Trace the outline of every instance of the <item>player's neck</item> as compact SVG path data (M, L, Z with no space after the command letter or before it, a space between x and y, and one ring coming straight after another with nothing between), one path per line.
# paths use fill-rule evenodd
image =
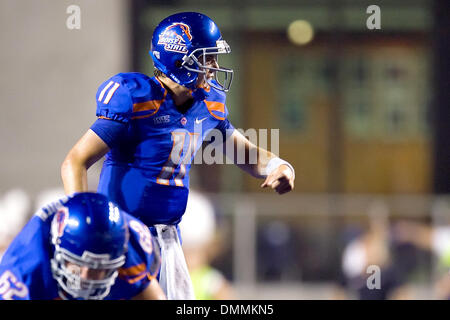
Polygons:
M190 99L192 99L192 91L189 89L176 83L170 79L166 77L158 76L158 80L164 85L169 92L171 94L172 98L177 106L183 105L185 103Z

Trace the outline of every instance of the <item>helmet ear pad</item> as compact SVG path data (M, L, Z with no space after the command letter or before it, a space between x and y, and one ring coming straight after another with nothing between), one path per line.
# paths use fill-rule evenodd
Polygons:
M171 60L169 63L173 66L171 74L168 75L171 79L180 84L189 88L194 88L198 78L198 72L193 72L186 70L183 64L183 58L186 55L173 55ZM195 69L199 70L198 66L195 63L191 66Z
M175 82L184 86L191 88L195 87L198 77L198 73L189 71L184 68L183 63L183 58L188 57L183 54L173 54L164 56L164 61L162 61L156 57L150 49L149 53L154 63L155 68L159 70L168 77ZM196 64L192 64L192 69L199 69Z

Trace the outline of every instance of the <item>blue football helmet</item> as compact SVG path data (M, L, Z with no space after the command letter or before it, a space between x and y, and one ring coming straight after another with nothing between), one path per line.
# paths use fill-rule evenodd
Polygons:
M151 46L149 53L153 60L155 68L159 70L172 80L181 85L195 90L199 74L206 75L208 70L214 72L214 80L210 79L206 79L209 85L219 90L227 92L230 88L234 70L214 65L207 64L208 56L213 56L218 64L218 54L227 54L231 52L230 46L223 40L219 29L215 22L205 15L194 12L182 12L170 16L161 21L154 31ZM219 72L221 79L223 76L223 80L219 80Z
M127 222L123 213L117 206L107 200L106 196L96 193L76 193L54 215L51 225L51 241L54 247L54 255L50 262L53 276L62 290L60 294L63 298L74 299L102 299L107 296L118 275L118 270L125 262L125 255L129 238Z

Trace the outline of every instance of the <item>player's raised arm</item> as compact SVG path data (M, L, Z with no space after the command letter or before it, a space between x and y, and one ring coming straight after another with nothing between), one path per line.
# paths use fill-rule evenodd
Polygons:
M294 187L295 172L293 167L287 162L281 159L271 152L259 147L252 143L243 135L238 130L234 130L228 139L231 139L231 143L224 143L224 151L228 156L232 158L234 163L243 170L257 178L266 178L261 187L270 187L280 194L281 194L291 191ZM253 153L257 157L256 161L251 161L250 157ZM239 161L238 155L244 154L244 161ZM227 146L231 145L234 150L227 150Z
M91 127L81 138L69 152L66 157L61 167L61 174L66 194L71 194L75 192L87 191L88 186L87 179L87 171L89 167L101 158L125 135L132 107L132 102L128 88L124 85L122 75L118 74L105 81L99 86L96 96L96 115L98 118Z
M81 138L69 152L62 164L61 169L61 175L63 182L66 195L67 194L71 194L75 192L80 192L87 191L88 186L87 179L87 171L89 167L105 155L109 150L108 145L93 131L90 128Z

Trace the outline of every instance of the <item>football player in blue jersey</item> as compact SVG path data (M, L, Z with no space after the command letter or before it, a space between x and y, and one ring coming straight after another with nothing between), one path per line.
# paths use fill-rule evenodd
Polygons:
M218 66L218 56L232 52L214 21L201 13L185 12L169 16L160 22L154 31L149 53L153 60L156 71L153 77L138 73L119 73L101 84L96 95L97 109L97 120L68 153L61 167L61 173L66 194L87 190L87 169L106 154L97 191L107 195L123 209L143 221L155 235L159 234L156 225L177 226L186 208L188 194L190 165L195 154L212 129L221 133L224 151L236 165L253 176L266 179L261 186L271 188L280 194L293 190L295 173L291 165L274 154L255 145L234 128L227 118L226 93L230 88L233 70ZM239 153L235 150L244 150L244 159L249 159L251 154L256 154L256 161L239 161Z
M0 265L0 300L55 300L64 299L77 300L94 299L98 300L137 299L166 299L165 295L155 278L159 267L159 249L155 250L149 230L143 223L122 211L102 194L94 193L77 193L72 196L54 202L44 207L35 214L13 241L4 255Z

